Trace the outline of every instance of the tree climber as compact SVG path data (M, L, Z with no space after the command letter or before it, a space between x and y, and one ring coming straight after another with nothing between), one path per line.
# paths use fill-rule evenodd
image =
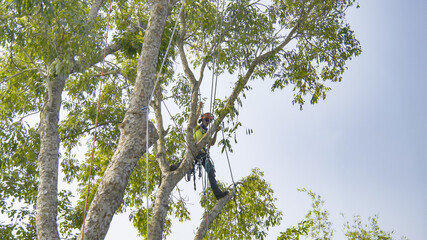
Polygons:
M195 158L196 163L201 163L204 167L208 175L209 182L213 192L216 198L219 199L227 195L229 191L221 191L217 183L215 176L215 170L214 166L211 161L209 154L206 149L207 148L202 148ZM208 127L211 122L214 118L211 113L204 113L198 121L199 125L193 129L194 137L197 144L208 131ZM211 139L209 145L209 147L214 145L216 141L217 133L221 128L219 126ZM191 174L194 170L194 168L189 170L190 171L186 174L191 176Z

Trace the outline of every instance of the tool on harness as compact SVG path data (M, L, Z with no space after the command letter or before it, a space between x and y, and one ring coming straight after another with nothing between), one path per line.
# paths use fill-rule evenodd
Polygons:
M194 190L196 190L196 174L197 170L199 170L199 174L198 175L199 179L200 179L202 175L201 170L201 164L197 162L197 164L195 160L194 160L192 164L192 168L189 170L188 171L185 177L185 180L188 182L190 182L192 177L193 177L194 185Z
M192 177L193 177L194 187L195 192L196 190L196 173L198 172L197 176L200 180L202 178L203 172L202 174L203 168L208 174L212 171L216 171L213 163L212 160L209 155L205 155L202 159L198 158L194 159L192 168L188 171L184 178L186 182L190 182ZM203 166L203 163L205 163L205 166Z

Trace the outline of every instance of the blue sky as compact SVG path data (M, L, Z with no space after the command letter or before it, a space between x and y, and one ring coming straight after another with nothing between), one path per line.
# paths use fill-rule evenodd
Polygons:
M365 222L369 216L379 215L379 223L383 230L395 232L394 237L399 238L404 235L413 240L423 240L427 234L427 151L427 114L425 94L427 90L425 57L427 53L427 16L424 11L427 7L427 2L419 0L408 1L388 0L359 0L361 9L350 9L348 19L362 45L363 54L350 62L342 82L331 84L332 89L326 100L314 105L305 105L303 111L291 104L292 93L287 90L270 93L271 82L253 83L254 89L243 103L240 118L244 126L254 130L253 135L247 136L242 128L238 144L230 156L235 179L239 179L249 174L252 168L258 167L265 172L265 177L275 191L278 208L284 212L282 227L273 229L267 239L276 239L279 232L301 220L310 208L309 198L305 194L297 192L297 188L308 188L322 196L326 202L325 208L329 210L336 232L334 239L345 239L341 233L343 220L341 212L350 220L355 215L361 215ZM188 189L189 199L195 203L190 210L195 213L193 222L177 225L169 239L191 239L196 228L203 209L197 206L197 194L192 189L192 184L181 181L180 187ZM120 236L136 240L135 231L126 223L127 216L117 216L113 221L106 239L116 239ZM215 151L211 153L216 165L218 179L231 184L226 157Z

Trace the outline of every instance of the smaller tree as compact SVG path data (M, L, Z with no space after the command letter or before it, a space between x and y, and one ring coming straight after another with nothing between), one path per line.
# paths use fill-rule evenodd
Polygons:
M343 228L345 232L345 236L346 236L348 240L368 240L372 239L385 240L393 240L394 238L392 237L393 231L389 232L383 230L379 228L378 220L379 216L377 215L368 218L368 224L363 224L361 216L357 215L353 217L353 224L348 221L345 223ZM400 239L407 239L405 236Z
M303 220L299 223L297 227L293 227L287 228L285 232L281 232L277 240L297 240L301 237L306 237L303 239L322 240L331 240L335 231L332 227L332 223L329 219L329 211L323 208L325 202L321 197L321 196L307 189L299 189L298 191L306 193L312 199L312 207ZM343 226L343 230L347 240L396 240L393 237L393 231L389 232L383 230L379 227L378 220L379 218L377 214L373 217L369 217L369 224L363 224L362 219L359 215L355 215L352 222L346 221ZM404 235L400 240L408 240ZM344 217L344 213L340 215Z

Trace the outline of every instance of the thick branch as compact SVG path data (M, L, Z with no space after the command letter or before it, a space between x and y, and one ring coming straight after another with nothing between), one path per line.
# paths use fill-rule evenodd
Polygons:
M161 109L162 95L159 87L155 92L154 97L154 101L152 102L152 106L154 110L156 119L156 123L157 131L159 138L157 141L157 148L156 157L162 172L163 173L169 170L169 164L167 160L166 161L166 157L165 150L166 152L165 141L165 136L167 131L164 130L162 112L161 114Z
M167 17L171 9L167 0L154 0L151 6L151 14L144 39L142 52L137 65L137 76L129 107L126 113L123 121L120 125L121 130L121 134L118 146L106 170L92 202L85 223L85 232L80 235L79 239L92 239L97 240L105 237L114 214L122 202L129 178L137 162L146 150L146 120L148 116L148 112L140 111L145 107L149 107L150 98L153 91L157 64L162 36ZM156 204L156 209L153 213L150 232L156 233L148 239L161 239L164 219L164 212L167 212L167 206ZM152 123L149 122L149 138L148 148L152 145L157 138L157 133ZM160 200L163 202L165 197Z
M57 195L59 146L60 141L58 129L59 115L62 98L62 92L65 85L65 76L58 76L54 79L46 79L47 92L47 98L40 116L40 124L39 128L40 142L40 151L38 157L39 180L37 196L36 213L37 239L59 239L57 227L57 203L58 205Z
M192 152L198 152L201 148L201 144L196 148L193 134L193 130L196 125L198 117L197 112L197 104L199 100L198 95L199 88L202 82L203 78L203 74L207 64L206 58L204 59L200 69L200 73L199 80L197 80L188 63L188 62L184 47L184 42L185 36L187 32L187 28L184 13L181 13L180 18L181 24L181 28L178 39L177 43L180 57L182 62L184 71L186 75L189 79L191 84L192 90L191 100L190 113L187 128L186 137L186 141L188 145L187 151ZM191 158L184 160L184 164L181 164L180 171L186 170L190 166L192 159ZM212 47L208 52L211 52L215 47L214 43Z
M181 25L181 29L179 32L178 40L177 42L179 53L185 74L189 79L191 84L192 90L191 102L189 120L187 128L186 138L186 142L189 143L189 151L195 151L194 146L193 130L196 124L197 119L196 115L196 111L198 99L198 92L202 79L198 81L196 79L193 72L192 72L188 62L184 48L184 40L186 33L187 28L185 20L184 13L181 13L180 19ZM181 168L187 169L192 161L190 160L188 161L184 161L184 164L181 165Z
M89 23L93 23L96 18L98 15L99 10L103 5L106 2L103 0L94 0L91 7L89 14Z
M230 193L223 198L219 199L218 201L211 211L207 212L204 213L203 219L198 228L198 230L194 238L194 240L202 240L205 235L206 235L208 228L208 227L213 221L221 212L224 206L229 203L234 196L236 191L235 187Z
M208 135L212 135L216 130L219 125L225 117L229 112L229 109L233 106L235 101L246 85L251 77L256 67L269 57L270 57L282 50L295 36L297 32L302 26L303 23L306 19L314 7L314 2L308 8L308 10L302 14L299 20L289 33L285 39L282 43L271 50L255 58L251 64L246 72L246 74L237 81L232 93L229 97L224 107L224 111L222 111L209 131ZM200 144L207 144L209 140L205 137L201 140Z
M119 44L117 43L113 43L105 48L105 53L104 55L104 50L103 50L98 53L97 52L97 56L93 61L89 62L88 62L84 59L74 62L74 65L71 71L71 73L73 73L81 71L82 68L89 68L103 61L105 55L105 57L118 51L121 49Z

